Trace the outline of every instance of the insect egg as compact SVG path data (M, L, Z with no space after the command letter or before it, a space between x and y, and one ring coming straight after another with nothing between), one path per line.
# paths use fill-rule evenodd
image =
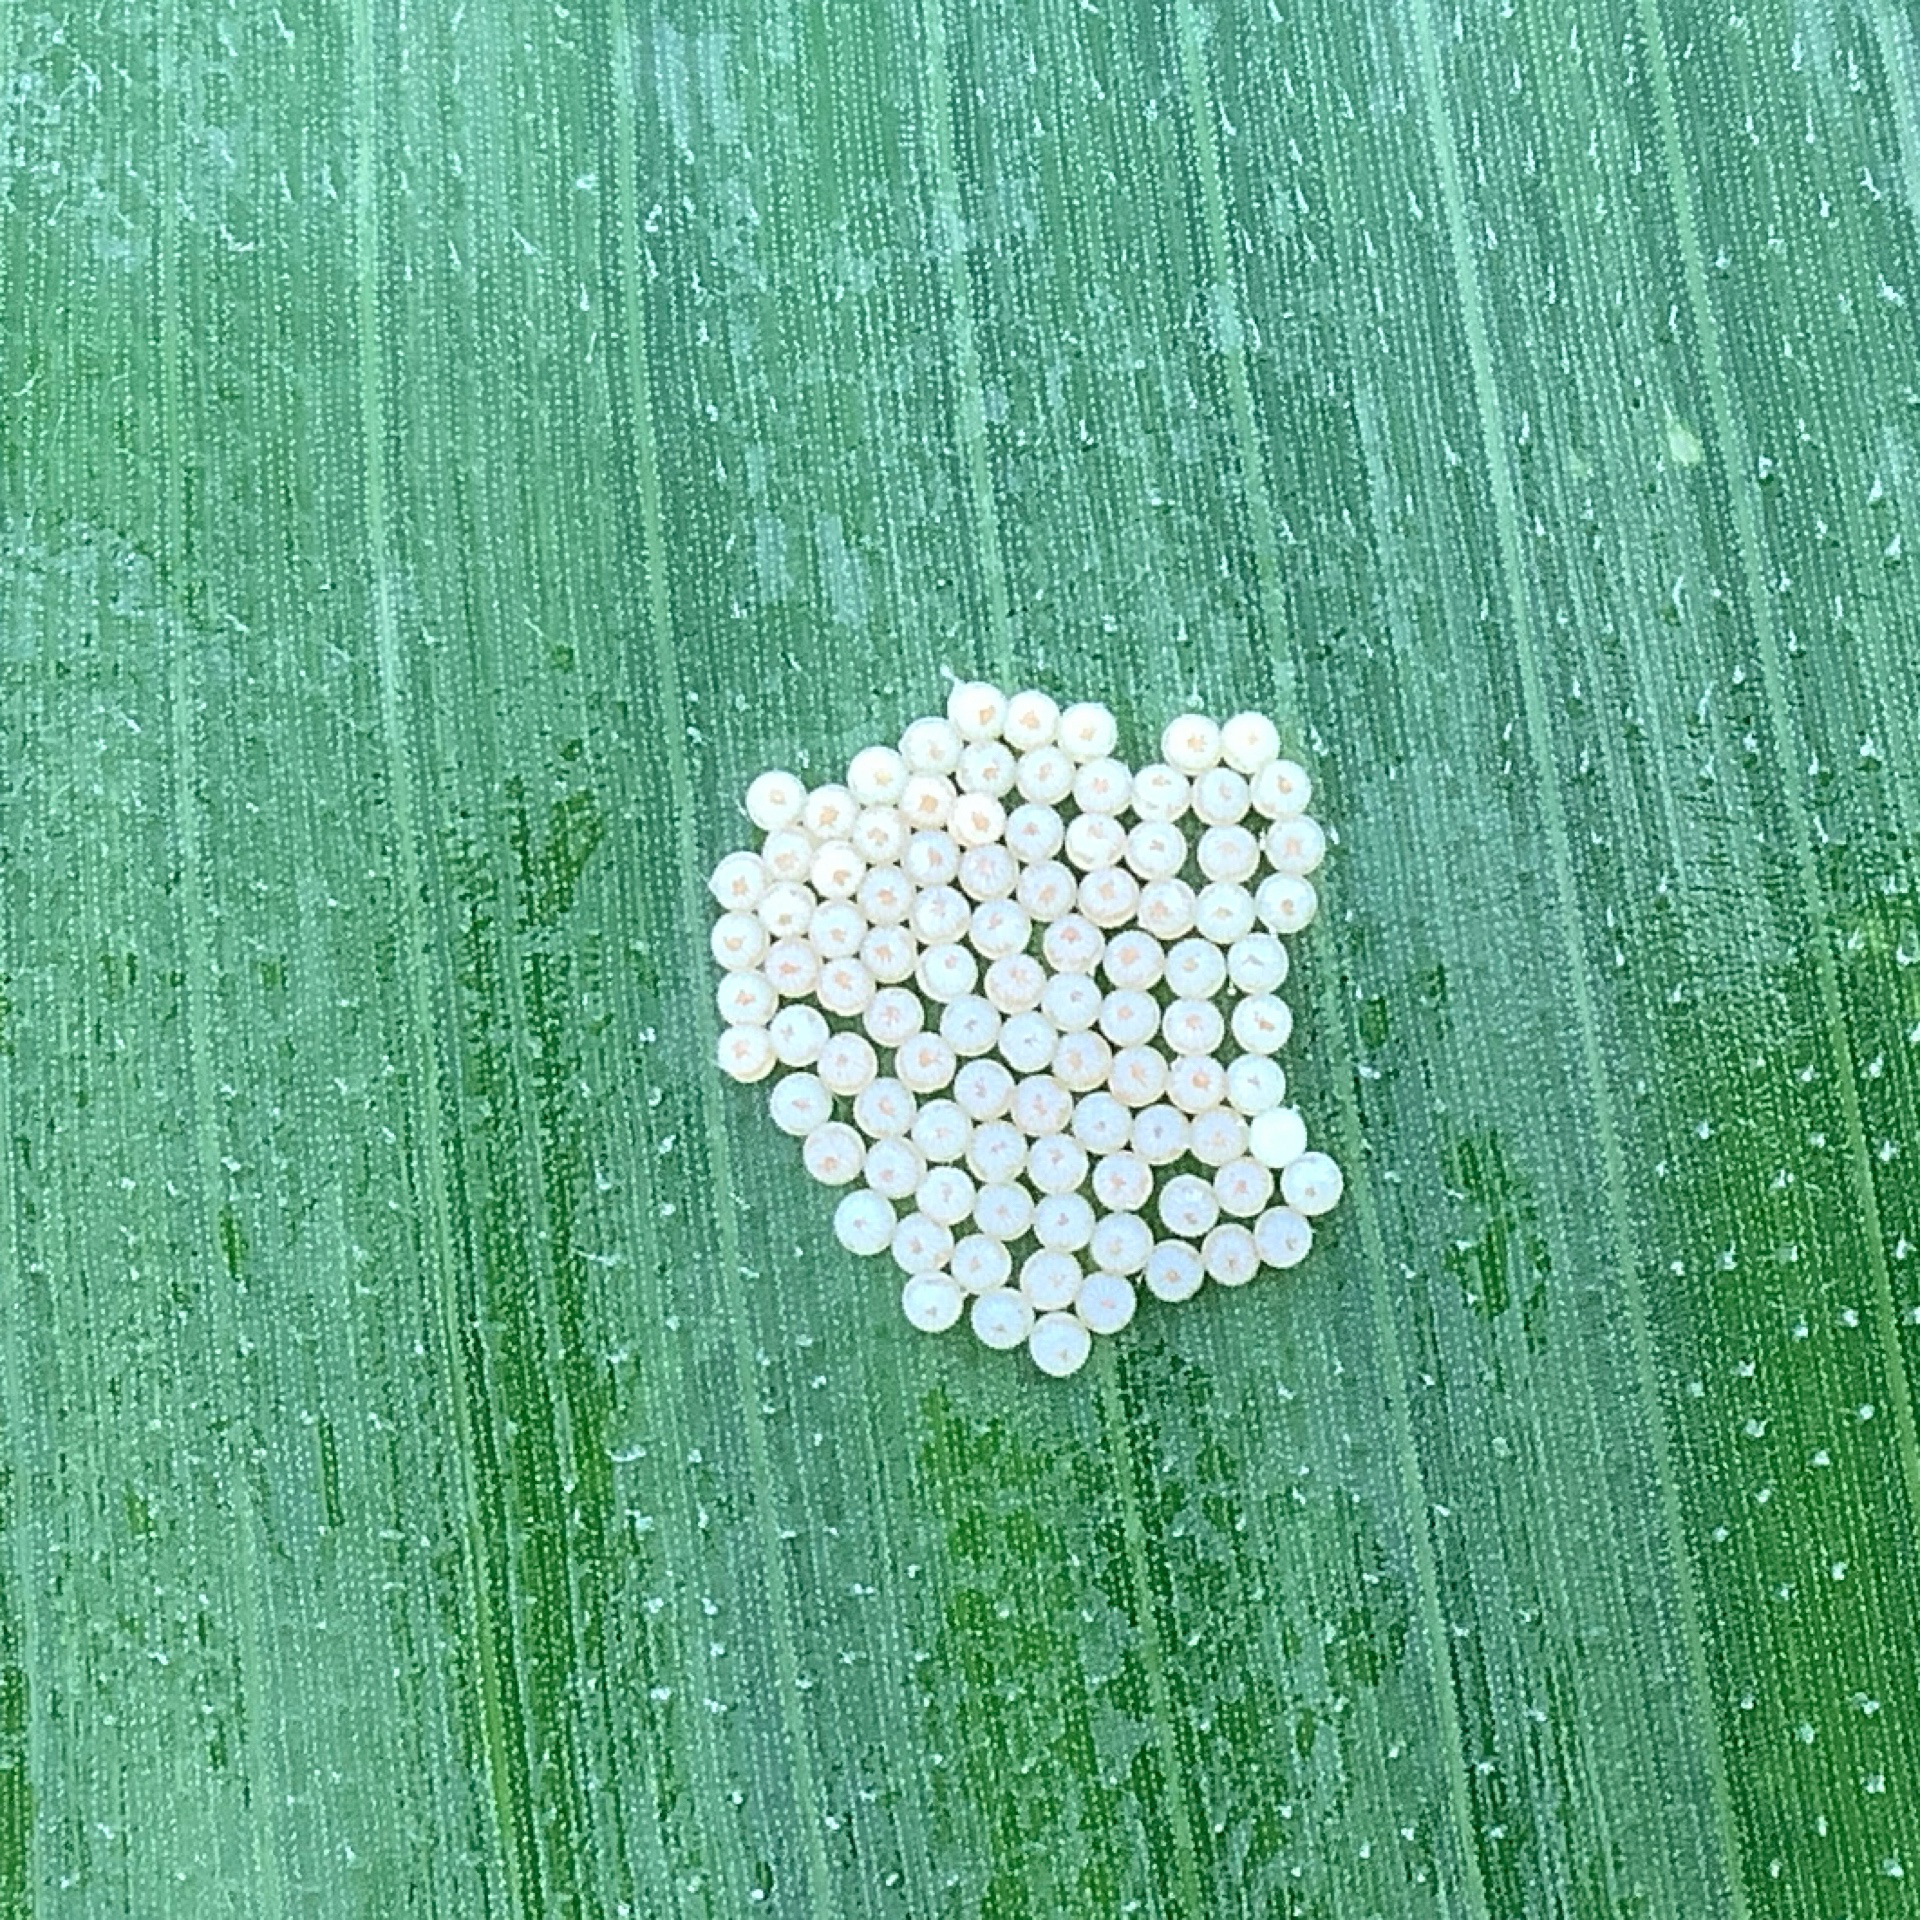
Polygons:
M1169 822L1142 820L1129 829L1125 859L1128 866L1144 882L1177 876L1185 863L1188 850L1185 837L1177 826Z
M1281 819L1266 830L1265 851L1270 866L1278 873L1305 876L1316 871L1325 856L1326 840L1324 831L1316 821L1305 815Z
M1093 1093L1076 1103L1071 1123L1072 1134L1090 1153L1109 1154L1124 1146L1128 1139L1132 1118L1131 1113L1108 1093Z
M982 1235L1010 1244L1025 1235L1032 1223L1034 1204L1032 1197L1025 1187L1012 1183L989 1182L981 1185L975 1195L973 1217Z
M1206 1272L1217 1284L1230 1287L1244 1285L1254 1277L1261 1263L1255 1240L1249 1228L1229 1221L1216 1227L1207 1235L1202 1247L1202 1257Z
M1227 956L1228 977L1238 992L1252 994L1272 993L1285 983L1290 968L1286 948L1274 934L1255 931L1232 943Z
M1203 886L1196 897L1194 918L1196 931L1204 938L1221 947L1227 947L1253 930L1257 917L1254 899L1245 887L1233 882L1215 880Z
M1024 1344L1035 1318L1031 1304L1019 1292L1006 1288L998 1288L974 1297L968 1320L976 1336L985 1345L996 1350L1010 1350Z
M1171 1105L1162 1103L1145 1107L1134 1116L1128 1142L1131 1152L1152 1166L1166 1165L1184 1156L1190 1145L1191 1124L1187 1116Z
M1113 1045L1120 1047L1138 1047L1151 1040L1159 1028L1160 1008L1153 996L1147 992L1129 989L1115 989L1107 994L1102 1002L1099 1020L1100 1030Z
M999 798L1009 793L1014 786L1018 757L1001 742L975 742L963 751L955 776L961 794L976 794Z
M729 854L717 864L709 880L710 892L724 911L750 911L755 907L770 881L764 862L754 853L742 851Z
M950 884L957 876L962 851L949 834L937 828L928 828L912 833L900 863L907 879L914 887L931 888Z
M946 719L926 718L914 722L903 734L900 741L900 753L910 776L947 774L956 769L963 743L957 729Z
M755 1026L730 1026L721 1031L717 1049L717 1059L720 1070L737 1082L752 1083L764 1078L772 1070L776 1056L767 1029Z
M1236 1043L1248 1053L1270 1054L1284 1046L1292 1031L1293 1015L1286 1001L1270 994L1243 997L1232 1011L1232 1032Z
M1162 941L1175 941L1193 930L1195 897L1192 887L1178 877L1149 882L1142 890L1138 911L1141 927Z
M812 992L819 980L820 958L817 949L807 940L799 938L785 938L774 941L767 949L762 964L766 976L784 998L799 998Z
M1065 1252L1077 1252L1088 1244L1094 1225L1094 1215L1090 1203L1077 1192L1044 1195L1034 1206L1033 1231L1042 1246Z
M1071 790L1075 764L1059 746L1049 744L1021 754L1015 768L1015 786L1022 799L1030 802L1052 805L1066 798Z
M1221 752L1226 764L1241 774L1251 778L1277 759L1279 748L1277 731L1272 721L1264 715L1243 711L1223 723L1221 729Z
M877 1058L872 1045L861 1035L849 1032L837 1032L828 1038L817 1055L817 1071L821 1080L831 1092L840 1097L854 1097L877 1078Z
M918 959L919 947L914 935L904 926L873 926L863 938L860 950L860 959L876 981L892 985L902 983L912 975Z
M987 997L1000 1012L1009 1015L1030 1010L1037 1006L1047 978L1045 970L1025 952L1018 952L998 958L988 967L984 984Z
M1065 1033L1055 1049L1051 1069L1053 1076L1074 1094L1088 1093L1105 1083L1110 1071L1113 1053L1110 1043L1099 1033L1088 1030Z
M916 1209L903 1216L896 1224L891 1242L891 1250L898 1265L908 1275L927 1273L944 1266L952 1252L954 1240L950 1229Z
M812 889L794 882L777 882L768 888L756 907L756 915L773 939L804 935L817 904Z
M1068 914L1048 924L1042 940L1042 949L1045 960L1058 973L1090 973L1098 964L1104 951L1105 941L1103 933L1081 915Z
M876 994L876 981L869 969L858 958L834 959L821 967L814 991L821 1005L827 1012L843 1017L859 1017L870 1006Z
M798 819L807 796L805 787L795 776L784 771L772 770L757 776L746 789L744 804L749 820L762 831L773 832L789 826Z
M963 853L957 875L961 891L977 902L999 902L1012 894L1019 878L1019 864L1006 846L997 842L974 846Z
M967 1294L981 1294L1006 1284L1011 1274L1011 1256L1005 1243L984 1234L976 1233L964 1237L956 1243L949 1265L954 1280Z
M1049 859L1059 852L1063 844L1065 827L1061 817L1054 807L1025 803L1013 809L1008 818L1005 836L1006 845L1020 861L1029 864Z
M1044 1072L1051 1062L1059 1040L1059 1029L1040 1012L1036 1010L1016 1014L1004 1020L997 1046L1001 1055L1018 1073L1029 1074Z
M1223 825L1238 822L1247 813L1250 802L1248 782L1241 775L1226 767L1216 766L1199 775L1193 782L1190 804L1195 815L1210 825Z
M1069 1254L1052 1249L1043 1248L1027 1256L1021 1267L1019 1290L1038 1311L1064 1310L1073 1304L1081 1283L1082 1273L1079 1263Z
M893 1076L879 1076L854 1094L853 1107L855 1123L874 1140L904 1136L909 1132L917 1110L916 1096L900 1081Z
M1161 739L1162 758L1170 767L1189 776L1200 774L1218 763L1221 750L1220 730L1214 722L1199 714L1185 714L1170 722Z
M862 1255L878 1254L890 1244L896 1223L893 1208L883 1196L871 1190L861 1189L846 1194L835 1209L834 1232L841 1245L851 1252Z
M1006 811L1001 802L990 794L963 794L954 805L947 827L954 839L962 848L979 847L999 839L1006 826Z
M1225 1161L1214 1174L1214 1189L1222 1211L1239 1218L1248 1218L1261 1212L1271 1198L1275 1184L1273 1172L1251 1156Z
M898 809L911 831L936 831L948 827L957 800L957 793L953 784L944 774L914 773L907 781Z
M871 865L890 865L900 859L907 842L909 829L896 807L865 807L856 817L850 837L857 852Z
M1013 901L997 899L984 902L975 909L970 921L969 937L974 948L989 960L1002 959L1022 952L1032 936L1032 921L1026 910Z
M1242 1054L1227 1067L1227 1102L1242 1116L1252 1118L1278 1105L1285 1097L1286 1083L1284 1072L1273 1059L1256 1054Z
M1110 1335L1121 1331L1133 1320L1136 1304L1135 1289L1127 1279L1116 1273L1102 1271L1089 1274L1083 1281L1074 1305L1075 1314L1092 1333Z
M997 1043L1003 1024L1002 1017L989 1001L977 994L964 994L945 1004L940 1017L940 1034L956 1055L969 1059L989 1052Z
M1047 982L1042 994L1039 1012L1062 1032L1082 1031L1092 1026L1102 1007L1102 995L1096 982L1087 973L1059 973Z
M926 1172L926 1160L907 1139L888 1138L875 1141L867 1151L864 1174L867 1187L890 1201L910 1202Z
M1171 1234L1187 1239L1197 1239L1211 1228L1219 1214L1218 1200L1210 1183L1193 1174L1177 1174L1162 1185L1157 1196L1157 1208L1161 1222Z
M1175 943L1166 954L1165 976L1167 984L1179 998L1209 1000L1218 992L1226 974L1226 961L1216 945L1201 938L1188 938Z
M1301 876L1273 873L1262 881L1256 895L1256 909L1259 917L1271 931L1282 935L1299 932L1311 922L1317 909L1317 895L1310 881Z
M1118 819L1108 815L1082 812L1067 825L1062 848L1069 863L1082 872L1115 867L1124 860L1127 844L1127 830Z
M1131 776L1127 768L1115 758L1103 757L1080 766L1075 774L1072 791L1074 803L1085 814L1117 815L1127 809L1131 800Z
M1002 729L1007 743L1023 754L1053 742L1059 718L1058 704L1043 692L1028 690L1014 695L1008 703Z
M1047 860L1028 866L1021 875L1016 890L1017 903L1037 922L1051 923L1071 911L1076 902L1077 884L1071 872L1058 862Z
M1090 871L1084 875L1077 892L1077 906L1082 916L1101 929L1117 929L1131 920L1137 910L1140 888L1134 876L1123 868L1109 867Z
M1027 1168L1029 1181L1041 1193L1062 1193L1076 1190L1087 1177L1089 1162L1086 1150L1069 1134L1056 1134L1034 1139L1029 1150Z
M920 1212L940 1225L950 1228L969 1216L977 1193L973 1180L959 1167L949 1164L931 1166L917 1188L916 1198Z
M1251 794L1254 809L1270 820L1304 812L1312 799L1312 783L1305 770L1295 763L1282 758L1263 767L1252 777Z
M1300 1157L1307 1149L1307 1135L1304 1121L1296 1109L1289 1107L1276 1107L1258 1115L1251 1121L1249 1131L1249 1149L1253 1157L1270 1169L1281 1169Z
M1095 1195L1102 1205L1119 1212L1135 1213L1144 1205L1152 1190L1152 1171L1146 1161L1132 1153L1114 1152L1103 1156L1093 1170L1093 1186Z
M909 1135L912 1142L930 1164L957 1162L966 1154L974 1132L973 1123L954 1101L942 1098L922 1102Z
M727 1025L744 1026L765 1026L770 1022L779 1006L779 996L771 983L763 973L749 970L723 973L717 992L717 1011Z
M1097 1268L1127 1275L1143 1270L1151 1250L1154 1236L1145 1221L1134 1213L1116 1212L1104 1215L1096 1221L1087 1246L1087 1259Z
M1102 970L1111 987L1123 990L1148 990L1158 984L1165 971L1165 950L1153 936L1135 929L1124 929L1109 939L1102 955Z
M1091 1346L1091 1332L1080 1319L1069 1313L1056 1312L1040 1315L1027 1337L1028 1353L1041 1372L1056 1378L1068 1377L1078 1371L1088 1357Z
M972 904L956 887L938 886L924 889L915 900L909 918L914 932L921 941L936 945L955 942L964 935L971 916Z
M1173 1051L1183 1054L1211 1054L1218 1046L1224 1034L1224 1022L1218 1007L1212 999L1175 999L1165 1010L1161 1020L1160 1029L1165 1042Z
M880 865L869 868L856 895L856 904L870 924L877 926L896 926L907 919L915 888L898 866Z
M1188 775L1163 763L1150 763L1133 776L1132 809L1139 820L1151 822L1174 822L1186 812L1190 803L1191 785Z
M1166 1058L1151 1046L1122 1048L1114 1057L1109 1078L1109 1090L1120 1103L1134 1108L1143 1107L1157 1101L1166 1088L1168 1073Z
M1312 1230L1306 1218L1292 1209L1282 1207L1263 1213L1255 1223L1253 1230L1257 1253L1266 1265L1279 1269L1286 1269L1298 1264L1311 1248Z
M1205 1166L1219 1168L1247 1153L1249 1134L1246 1119L1228 1106L1215 1105L1193 1116L1190 1125L1190 1153Z
M810 1066L819 1060L831 1033L826 1021L817 1009L802 1002L783 1006L773 1017L767 1028L775 1056L781 1064L792 1067Z
M1187 1300L1200 1289L1205 1277L1205 1270L1198 1251L1193 1245L1177 1239L1156 1241L1143 1270L1143 1278L1148 1289L1156 1298L1169 1303Z
M941 1035L924 1031L911 1037L896 1052L894 1064L895 1075L915 1096L937 1092L950 1084L958 1065L954 1048Z
M924 1273L909 1277L901 1293L902 1310L911 1325L924 1332L935 1333L946 1331L958 1322L965 1304L961 1289L950 1280L937 1273Z
M816 844L814 837L801 828L794 827L780 830L768 835L761 852L762 862L771 881L804 882L810 869Z
M976 681L961 681L950 688L946 703L946 718L963 741L980 742L998 739L1006 721L1009 703L1005 693L988 683Z
M1057 741L1071 759L1083 764L1111 755L1117 742L1117 723L1111 711L1099 703L1083 702L1069 706L1061 713L1057 729Z
M1000 1062L985 1057L969 1061L957 1071L952 1091L955 1101L976 1122L996 1120L1008 1111L1014 1090L1014 1078Z
M1314 1150L1301 1154L1286 1166L1281 1175L1281 1190L1287 1205L1303 1216L1312 1217L1329 1211L1340 1200L1344 1183L1340 1167L1327 1155Z
M1208 880L1244 883L1257 871L1260 857L1260 846L1254 835L1243 826L1232 824L1210 826L1200 839L1197 851L1198 865Z
M984 1185L1003 1185L1013 1182L1025 1169L1028 1145L1026 1137L1008 1122L993 1120L977 1125L967 1146L965 1158L970 1169Z
M756 916L743 913L724 913L716 920L710 934L711 949L716 962L724 969L731 971L751 969L760 966L770 943L770 937L764 925Z
M866 1153L865 1143L854 1129L843 1122L828 1120L806 1133L802 1146L803 1163L810 1176L823 1184L834 1186L844 1185L858 1176L863 1167Z
M856 954L868 930L866 918L850 900L828 900L815 910L808 925L807 939L823 959L835 960L848 958Z
M1074 1103L1067 1089L1048 1075L1033 1075L1022 1079L1015 1086L1009 1114L1014 1125L1031 1138L1063 1132L1069 1124Z
M877 745L859 751L849 764L846 785L858 805L869 809L893 807L904 791L908 773L904 760L894 749Z
M815 789L808 795L801 812L801 824L818 842L841 838L849 831L859 808L854 797L845 786L829 783Z
M1180 1055L1170 1064L1166 1090L1168 1100L1191 1118L1220 1103L1225 1096L1225 1072L1218 1060L1208 1055Z

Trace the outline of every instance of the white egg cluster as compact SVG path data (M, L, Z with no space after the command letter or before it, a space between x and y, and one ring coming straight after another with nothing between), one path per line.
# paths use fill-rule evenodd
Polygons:
M1325 834L1306 812L1311 786L1264 716L1178 717L1163 732L1160 761L1132 771L1116 757L1117 724L1106 707L962 682L940 716L914 721L898 743L857 752L842 781L811 788L785 771L760 774L744 797L761 846L725 855L713 872L721 1070L746 1084L780 1073L768 1100L774 1124L800 1140L806 1170L843 1194L833 1230L849 1251L891 1254L906 1277L900 1303L915 1327L942 1332L963 1315L988 1347L1025 1348L1043 1372L1065 1377L1134 1316L1137 1282L1169 1303L1299 1262L1343 1186L1338 1164L1313 1149L1275 1057L1291 1036L1286 937L1312 921Z

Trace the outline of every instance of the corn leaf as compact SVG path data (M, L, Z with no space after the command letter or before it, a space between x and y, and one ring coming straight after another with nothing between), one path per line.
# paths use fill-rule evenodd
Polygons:
M3 824L0 840L0 1916L1724 1916L1907 1915L1920 1865L1920 1261L1920 594L1920 35L1897 0L1275 3L894 0L132 4L0 10ZM940 702L948 672L1110 699L1137 754L1176 710L1264 707L1314 770L1338 842L1299 966L1295 1085L1349 1171L1348 1197L1304 1267L1141 1318L1072 1382L903 1323L886 1265L848 1259L762 1097L716 1076L705 871L747 832L736 796L768 764L822 775Z

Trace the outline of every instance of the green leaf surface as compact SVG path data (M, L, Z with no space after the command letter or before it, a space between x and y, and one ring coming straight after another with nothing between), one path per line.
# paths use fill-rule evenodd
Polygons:
M1920 904L1920 32L1897 0L1284 4L909 0L63 6L0 8L0 791L0 1916L1318 1917L1859 1919L1912 1913L1920 1878ZM1314 772L1338 842L1299 970L1295 1084L1349 1171L1348 1199L1300 1270L1142 1317L1071 1383L903 1323L884 1264L849 1260L760 1095L716 1076L704 872L746 830L735 797L764 765L826 770L939 701L949 670L1112 699L1135 753L1179 707L1266 707Z

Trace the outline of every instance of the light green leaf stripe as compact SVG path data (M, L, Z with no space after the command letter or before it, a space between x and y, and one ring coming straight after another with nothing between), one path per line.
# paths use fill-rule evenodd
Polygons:
M6 725L0 871L0 1915L956 1920L1376 1916L1381 1920L1896 1919L1920 1876L1920 906L1920 432L1920 52L1901 7L1623 0L1493 6L724 0L0 11L0 709ZM1298 946L1293 1088L1349 1172L1348 1197L1297 1272L1141 1316L1070 1382L903 1324L890 1271L845 1257L763 1094L717 1077L705 872L746 830L737 795L768 764L823 777L975 672L1111 700L1135 755L1177 709L1266 706L1313 770L1334 845L1320 922Z
M1717 1855L1710 1864L1710 1884L1725 1885L1728 1914L1744 1920L1746 1903L1732 1824L1724 1760L1708 1695L1694 1579L1685 1551L1674 1472L1658 1401L1640 1255L1627 1214L1628 1175L1614 1090L1606 1070L1592 985L1585 961L1565 797L1550 751L1546 696L1522 558L1519 507L1501 423L1506 414L1496 379L1480 283L1472 260L1457 132L1452 123L1432 9L1422 0L1411 12L1423 109L1447 232L1448 252L1466 343L1483 460L1491 497L1503 598L1518 670L1524 719L1551 879L1547 889L1565 964L1582 1088L1574 1102L1598 1139L1608 1259L1631 1330L1635 1382L1643 1407L1648 1449L1658 1488L1665 1554L1680 1627L1680 1667L1685 1679L1684 1715L1703 1730L1700 1747L1711 1803Z

